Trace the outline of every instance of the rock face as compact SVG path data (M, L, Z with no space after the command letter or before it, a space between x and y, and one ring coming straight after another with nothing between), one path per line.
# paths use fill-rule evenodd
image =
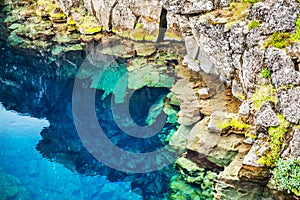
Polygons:
M193 89L190 87L190 83L187 80L183 79L178 81L177 82L172 88L171 91L176 95L180 102L181 111L179 113L179 117L178 122L183 125L189 126L192 125L201 119L199 109L197 98L194 93Z
M300 148L299 150L300 144L300 131L299 129L295 129L297 130L294 130L294 133L292 138L289 143L288 147L284 152L282 156L284 157L288 157L289 156L297 158L300 157Z
M284 117L291 122L298 124L300 117L300 109L299 105L300 101L300 87L295 87L297 88L289 89L288 91L284 91L280 93L279 102L280 102L280 106L283 112Z
M63 9L64 13L68 15L76 15L76 7L84 4L84 7L92 14L97 17L100 25L103 26L106 31L111 31L120 35L131 38L137 40L153 40L159 36L160 32L160 28L164 29L169 28L169 32L168 36L180 38L180 34L178 26L178 21L172 15L168 15L165 9L161 6L160 1L156 0L149 0L145 1L139 0L101 0L99 1L95 0L73 1L63 0L59 0ZM167 24L166 20L168 17L168 20L174 22L170 24Z
M236 155L238 151L238 146L242 143L243 137L238 135L232 134L224 137L217 133L210 132L207 127L208 119L204 119L196 124L190 133L187 142L187 149L194 159L195 163L196 154L198 159L201 158L207 160L207 163L212 163L209 165L215 166L215 165L221 168L229 165ZM205 166L208 167L210 166Z

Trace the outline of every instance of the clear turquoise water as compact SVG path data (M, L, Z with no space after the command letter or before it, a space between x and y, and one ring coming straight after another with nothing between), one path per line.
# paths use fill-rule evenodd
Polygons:
M37 119L29 116L25 116L13 111L7 111L1 104L0 109L0 141L1 147L0 151L1 161L1 165L0 170L14 176L19 179L20 183L19 187L24 187L27 191L19 195L20 198L29 199L143 199L142 197L131 190L131 182L111 182L104 176L87 176L71 171L61 164L55 162L51 162L43 157L35 148L36 145L41 138L40 133L44 127L49 127L49 122L45 119Z
M5 44L0 42L0 151L0 199L5 199L3 195L13 194L9 199L90 199L111 200L132 199L136 200L143 199L163 199L168 194L168 186L171 176L175 173L171 165L157 171L149 173L133 174L118 171L105 166L94 158L84 147L79 138L73 123L71 107L71 94L77 67L64 62L64 58L50 63L44 59L21 54L8 48ZM166 125L161 131L160 135L146 140L134 139L121 132L113 122L109 105L111 95L101 101L102 91L98 91L96 107L99 122L104 125L106 134L116 145L130 151L151 151L163 146L160 139L166 136L168 130L173 129L173 125ZM144 88L136 92L136 100L142 100L146 102L132 102L134 106L131 113L138 115L137 120L145 119L147 115L147 107L157 100L157 96L166 94L169 90ZM77 55L69 55L69 59L74 59L74 63L80 65L80 60ZM145 92L151 95L147 98L139 98L145 96ZM133 142L137 145L127 145Z

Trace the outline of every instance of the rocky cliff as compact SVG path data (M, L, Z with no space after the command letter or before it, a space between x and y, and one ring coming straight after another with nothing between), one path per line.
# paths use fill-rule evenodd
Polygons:
M192 128L187 137L188 157L201 164L204 158L214 165L226 168L220 175L215 199L225 199L236 195L238 199L276 198L269 194L273 185L268 183L267 190L263 189L271 176L269 172L276 166L279 158L299 157L294 152L299 152L299 148L296 144L299 139L298 131L299 115L299 87L300 82L299 63L299 42L300 27L298 15L300 10L298 1L289 1L277 0L264 2L252 1L164 1L159 2L151 1L151 3L161 10L160 17L156 17L160 22L156 28L163 28L162 24L166 21L169 29L179 26L186 42L187 54L184 61L191 69L217 75L231 88L232 94L242 102L240 109L237 116L226 119L226 114L212 112L208 113L201 110L203 114L210 116L210 121L206 125L203 121L197 122L197 117L187 123L181 122L185 126L196 125ZM232 139L216 135L208 135L222 124L224 129L218 131L231 134ZM118 2L119 6L123 5L133 13L139 13L133 5L137 2ZM197 106L192 99L181 98L181 103ZM246 146L240 143L238 131L244 133L247 139L243 141ZM210 137L221 141L214 144L207 144ZM221 143L227 140L233 142L231 147ZM294 193L298 195L299 187L294 186ZM159 14L147 11L153 18ZM223 162L214 159L218 154ZM182 112L189 108L181 106ZM141 7L146 6L150 3L146 1ZM143 18L144 14L140 14L138 20ZM166 11L166 18L161 16ZM207 136L208 140L199 139ZM112 27L116 27L116 23L112 23ZM91 3L86 5L90 9ZM258 188L250 191L250 188ZM221 152L226 155L220 156ZM96 15L100 12L96 10ZM217 112L219 108L214 108Z

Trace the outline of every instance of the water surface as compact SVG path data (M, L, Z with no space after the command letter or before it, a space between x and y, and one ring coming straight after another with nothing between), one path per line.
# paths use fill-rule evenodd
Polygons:
M69 59L74 59L71 64L62 59L50 62L46 58L24 55L7 47L3 42L1 46L0 57L0 142L1 146L0 153L0 176L15 187L13 188L2 182L1 190L12 199L109 199L113 200L124 199L162 199L167 196L169 179L174 173L172 166L168 166L156 172L136 174L125 173L107 167L93 157L82 144L75 129L72 112L72 90L75 75L82 60L78 59L78 55L65 55ZM96 111L99 122L107 135L115 145L132 152L146 152L155 150L165 145L162 138L167 137L168 132L176 127L168 123L157 136L146 139L134 138L123 133L114 122L110 106L112 94L103 99L104 91L98 90L96 96ZM136 123L143 125L147 117L150 107L170 91L164 88L149 88L145 87L135 92L131 102L131 114ZM83 80L84 87L90 80Z

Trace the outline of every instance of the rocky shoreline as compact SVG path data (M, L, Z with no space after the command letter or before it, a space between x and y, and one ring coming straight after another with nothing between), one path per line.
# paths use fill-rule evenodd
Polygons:
M73 1L65 0L55 1L39 0L37 1L4 1L2 10L6 15L3 21L7 29L8 43L16 48L41 50L48 53L53 61L67 52L89 52L89 46L96 41L103 45L101 51L105 51L105 47L119 47L109 54L117 57L134 60L128 67L134 72L142 73L147 71L156 72L157 62L167 63L176 69L176 84L170 88L180 102L180 111L178 115L179 128L170 139L170 144L186 150L181 159L186 158L199 166L219 171L214 199L299 199L299 187L288 193L274 184L273 171L280 159L299 158L300 82L299 64L300 60L299 36L300 32L299 2L294 0L258 1L195 1L191 0L179 1L162 0L136 1L125 0L119 1ZM154 56L162 53L155 42L158 37L160 48L176 43L169 40L185 41L185 48L178 43L166 57L159 59ZM182 169L191 162L179 162ZM147 69L144 64L151 64L155 68ZM141 86L132 84L133 89ZM161 37L170 41L161 41ZM150 78L151 83L157 79ZM141 63L137 67L133 63ZM164 49L167 53L171 49ZM142 86L150 82L145 81ZM195 72L188 71L187 67ZM124 42L124 38L130 39Z

